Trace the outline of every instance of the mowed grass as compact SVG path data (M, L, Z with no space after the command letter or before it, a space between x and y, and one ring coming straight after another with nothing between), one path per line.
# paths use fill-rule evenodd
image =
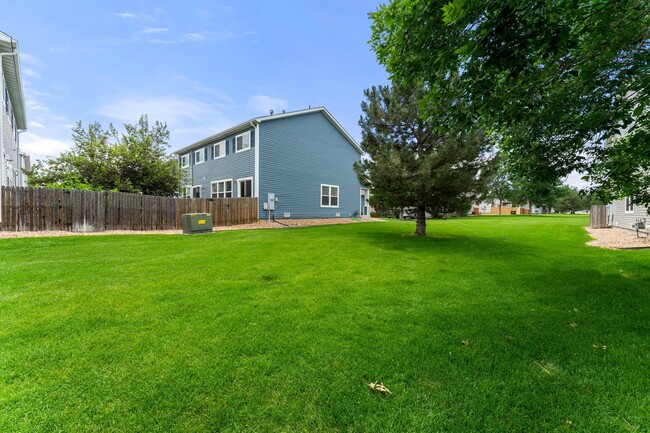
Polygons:
M608 251L586 246L585 216L529 216L525 217L480 217L428 222L428 238L411 238L415 223L400 221L293 229L228 232L196 236L104 236L0 240L0 432L370 431L539 432L558 431L619 432L650 431L650 250ZM394 394L385 396L368 388L368 382L383 382Z

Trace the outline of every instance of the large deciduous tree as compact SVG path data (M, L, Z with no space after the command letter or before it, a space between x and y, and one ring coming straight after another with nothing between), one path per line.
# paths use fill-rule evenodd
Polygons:
M385 209L397 207L415 208L416 214L416 236L426 235L426 213L436 214L461 209L466 210L477 193L482 190L484 179L489 165L491 145L481 131L468 133L463 131L446 129L443 133L436 122L441 122L449 100L439 100L436 115L424 121L418 101L426 94L426 88L416 83L405 87L394 82L393 87L385 86L372 87L364 92L367 100L362 103L363 114L359 123L362 129L362 147L369 157L354 165L360 179L372 188L374 203Z
M498 135L504 149L512 158L521 159L548 173L547 178L560 178L575 169L586 170L593 180L614 183L618 189L644 203L650 201L645 177L639 175L635 164L608 166L609 158L626 156L642 165L649 162L647 133L650 116L650 0L477 0L394 0L371 15L373 21L371 45L393 78L423 81L429 89L424 99L423 112L427 117L438 99L461 84L463 92L451 107L448 118L469 120L466 125L477 124ZM613 152L603 151L605 140L625 129L630 145Z
M123 133L118 132L111 124L105 131L99 123L92 123L85 129L80 121L73 129L73 146L71 150L64 152L58 157L36 162L28 175L29 186L108 191L114 191L169 196L179 193L183 174L176 160L167 154L169 135L166 124L157 121L150 126L147 115L143 115L136 124L125 124Z

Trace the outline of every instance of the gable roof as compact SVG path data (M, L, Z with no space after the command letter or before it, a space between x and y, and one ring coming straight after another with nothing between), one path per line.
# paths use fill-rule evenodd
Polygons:
M346 139L361 155L363 152L360 146L338 122L325 107L312 108L283 113L257 117L244 122L222 131L177 150L174 154L179 155L187 152L195 148L218 142L234 134L266 121L276 120L284 118L293 117L313 113L321 112L326 118Z
M2 69L6 85L16 121L16 125L19 130L26 130L26 118L23 92L20 69L20 63L18 57L18 42L4 33L0 31L0 53L17 53L14 55L8 55L2 56Z

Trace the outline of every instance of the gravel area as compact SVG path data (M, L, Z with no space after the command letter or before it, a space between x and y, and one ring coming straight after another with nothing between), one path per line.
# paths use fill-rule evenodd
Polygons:
M282 220L277 222L259 221L255 223L231 226L222 226L213 228L215 232L221 231L240 230L263 229L281 229L312 226L323 225L330 225L347 224L365 222L380 222L384 220L377 218L368 218L358 219L343 218L339 219L302 219ZM71 236L86 236L128 234L132 235L147 234L154 234L173 235L182 234L181 230L136 231L118 230L119 231L91 232L87 233L59 231L14 232L6 231L0 231L0 238L50 237Z
M647 233L640 232L638 238L635 231L611 228L595 229L585 227L586 230L591 237L595 239L586 243L588 245L608 249L627 249L650 248L650 240Z

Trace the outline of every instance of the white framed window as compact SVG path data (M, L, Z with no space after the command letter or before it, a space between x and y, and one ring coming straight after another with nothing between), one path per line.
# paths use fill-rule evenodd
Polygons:
M248 131L242 134L238 135L237 135L235 139L236 145L235 149L236 153L244 151L250 149L250 131Z
M233 180L231 179L225 179L221 180L215 181L211 183L211 194L212 198L231 198L232 194Z
M333 185L321 184L321 207L335 208L339 208L339 186Z
M183 186L182 197L183 198L191 198L192 194L192 187L190 186L185 186L184 188Z
M252 176L247 178L237 179L238 193L238 197L252 197L253 195L252 189L253 185L253 180Z
M200 186L192 186L192 193L191 198L201 198L201 191L202 187Z
M226 156L226 142L222 141L215 144L214 145L214 159L216 159L221 158Z
M188 153L186 154L181 156L181 168L186 168L190 166L190 154Z
M630 197L625 197L624 201L625 211L626 214L630 213L634 213L634 205Z
M194 152L194 161L195 165L197 165L203 163L205 160L205 153L204 149L200 149L195 151Z

